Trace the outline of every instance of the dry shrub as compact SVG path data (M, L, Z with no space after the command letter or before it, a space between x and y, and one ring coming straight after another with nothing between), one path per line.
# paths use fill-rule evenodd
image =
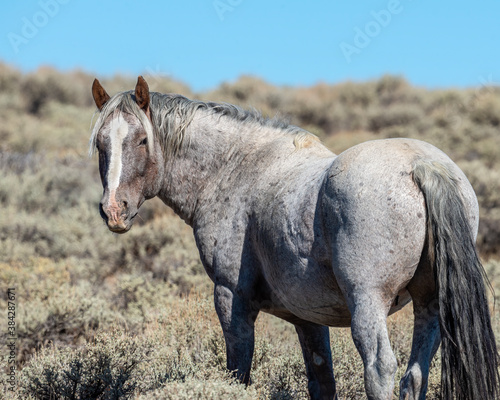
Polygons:
M47 104L53 101L64 104L72 104L81 107L92 105L92 100L88 86L88 77L81 72L76 72L63 74L49 67L42 67L35 72L28 75L23 79L20 88L25 99L26 109L31 114L39 114Z
M477 242L480 250L483 254L491 256L500 256L500 171L497 169L489 168L478 160L468 162L464 162L460 164L475 190L480 206L480 215L479 230Z
M22 370L20 396L31 396L37 399L124 399L131 398L137 387L140 377L135 375L138 365L148 359L152 344L132 338L117 332L112 332L100 335L80 349L75 351L50 347L44 349Z
M369 122L369 128L371 131L378 132L389 127L398 126L406 127L411 126L418 126L425 117L421 109L410 104L402 104L400 105L395 105L385 110L379 109L371 115Z
M234 400L254 400L259 397L256 392L251 388L247 389L243 385L227 380L212 380L208 381L189 378L182 382L175 381L167 383L160 388L146 394L136 397L137 400L217 400L221 399Z
M500 126L500 92L497 90L484 90L483 92L479 92L473 99L471 106L470 119L477 124L482 125L490 125L496 127Z

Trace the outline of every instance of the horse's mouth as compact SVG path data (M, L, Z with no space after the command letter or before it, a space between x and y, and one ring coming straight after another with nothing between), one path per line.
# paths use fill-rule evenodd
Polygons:
M127 232L131 229L134 220L137 215L137 211L129 218L125 218L118 220L113 220L107 219L106 222L109 230L115 233L122 234Z
M124 226L126 227L118 226L110 226L108 223L108 229L114 233L123 234L129 231L130 230L130 226Z

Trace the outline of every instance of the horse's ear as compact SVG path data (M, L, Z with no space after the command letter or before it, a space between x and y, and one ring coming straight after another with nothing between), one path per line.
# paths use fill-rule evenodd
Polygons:
M110 97L97 79L95 79L92 86L92 94L95 102L98 109L101 110L105 104L110 98Z
M149 88L147 83L143 77L139 75L135 90L135 94L136 102L141 109L145 112L148 117L150 116L149 106L150 100Z

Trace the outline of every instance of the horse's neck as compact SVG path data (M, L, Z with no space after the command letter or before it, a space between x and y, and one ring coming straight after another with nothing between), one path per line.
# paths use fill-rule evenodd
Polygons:
M260 127L216 115L201 113L192 120L185 133L185 142L177 154L166 161L166 176L164 188L158 196L189 224L192 225L196 207L201 200L210 197L210 193L217 191L218 187L241 163L246 156L273 139L273 135L279 135L278 131L270 129L267 135L262 135L254 131Z

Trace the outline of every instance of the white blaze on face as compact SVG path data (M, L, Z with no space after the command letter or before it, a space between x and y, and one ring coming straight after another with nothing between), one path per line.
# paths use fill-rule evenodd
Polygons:
M129 132L128 124L120 112L116 117L114 117L110 124L110 130L109 135L111 146L110 162L108 172L107 180L110 193L110 200L113 204L115 201L115 194L120 182L120 179L122 171L122 154L123 142Z

